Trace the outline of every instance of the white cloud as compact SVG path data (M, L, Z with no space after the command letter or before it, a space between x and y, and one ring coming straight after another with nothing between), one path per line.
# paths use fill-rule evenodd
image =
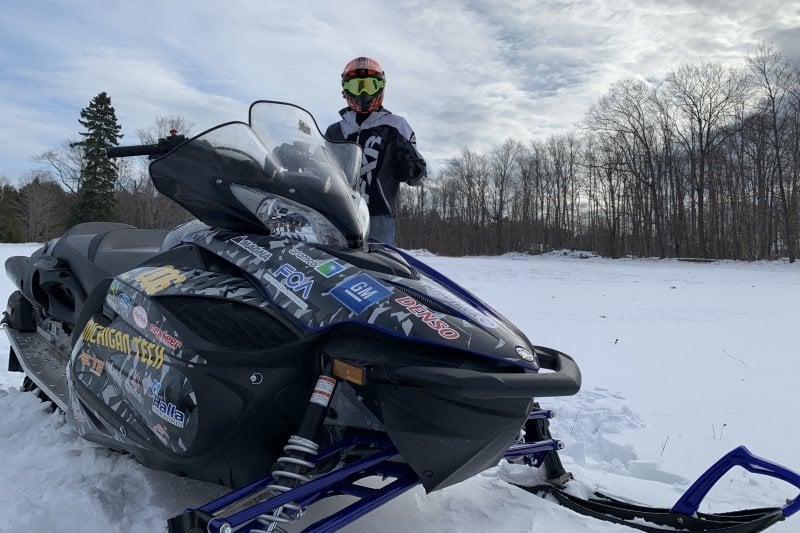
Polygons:
M738 63L762 41L774 42L784 52L800 54L800 15L783 1L624 1L611 4L600 0L459 0L395 2L354 0L344 5L319 0L287 3L234 0L225 4L204 0L187 3L166 3L153 0L99 5L92 2L35 2L11 0L0 6L0 106L5 125L0 137L0 172L13 175L29 167L29 156L78 133L78 113L100 90L109 92L128 141L133 141L135 130L151 124L157 115L181 114L201 128L226 120L246 120L247 105L255 99L289 100L311 110L324 130L343 105L337 79L346 60L361 54L375 56L387 70L386 108L406 116L416 131L421 149L432 161L455 157L463 146L485 152L511 136L521 141L569 130L612 83L626 77L658 79L685 62L704 61Z

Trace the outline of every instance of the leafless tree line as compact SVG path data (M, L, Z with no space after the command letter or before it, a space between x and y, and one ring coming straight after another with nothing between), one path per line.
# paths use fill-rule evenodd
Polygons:
M564 248L586 249L611 257L625 256L694 257L743 259L796 258L800 237L798 185L800 178L800 67L795 59L787 59L765 44L747 58L745 69L736 69L713 63L681 66L659 83L628 80L618 82L586 113L581 129L524 144L511 138L485 155L465 148L421 187L404 187L398 237L400 246L453 255L497 254L511 251L535 253ZM66 141L61 148L37 156L42 168L22 175L19 188L0 182L0 241L44 241L60 234L79 184L82 153ZM188 213L153 190L144 161L120 160L116 198L118 220L140 227L170 228L190 218ZM180 116L159 117L149 129L136 132L141 143L151 143L174 129L190 136L193 125Z
M617 82L587 113L580 130L525 144L510 139L484 156L466 148L421 188L404 188L399 237L400 246L455 255L501 253L511 251L535 253L562 248L581 248L614 257L628 255L639 256L762 259L781 257L796 258L798 247L798 181L800 177L800 66L765 44L747 58L744 70L711 63L683 66L670 73L660 84L629 80Z

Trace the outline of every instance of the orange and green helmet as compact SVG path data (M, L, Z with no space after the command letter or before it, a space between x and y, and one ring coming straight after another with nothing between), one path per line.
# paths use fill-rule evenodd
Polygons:
M341 75L342 93L349 107L358 113L368 113L377 109L382 105L385 83L385 75L382 67L376 60L366 57L357 57L346 64Z

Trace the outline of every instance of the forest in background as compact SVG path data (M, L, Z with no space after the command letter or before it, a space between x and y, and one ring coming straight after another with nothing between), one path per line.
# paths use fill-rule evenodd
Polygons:
M629 80L618 81L586 114L580 129L527 144L511 139L484 155L465 148L422 188L405 188L399 242L406 248L425 248L444 255L490 255L511 251L536 253L565 248L590 250L609 257L634 256L721 258L751 260L798 256L798 181L800 174L800 66L795 58L785 58L766 45L746 58L745 68L737 69L713 63L683 65L657 83Z
M782 56L768 45L762 45L738 68L712 63L682 65L659 81L619 80L588 110L581 124L569 132L525 143L512 139L482 155L466 147L418 187L403 187L398 226L398 245L410 249L424 248L441 255L495 255L507 252L540 253L563 248L582 249L610 257L635 256L717 258L749 260L783 258L795 261L800 245L798 202L800 174L800 61ZM143 227L168 229L187 220L191 215L155 191L140 161L119 161L112 172L100 166L98 144L116 145L114 109L99 94L82 113L83 138L35 157L39 167L22 175L16 187L6 179L0 184L0 242L41 242L58 235L72 223L88 220L113 220ZM189 136L193 125L181 117L158 117L150 129L137 132L141 143L150 143L174 130Z

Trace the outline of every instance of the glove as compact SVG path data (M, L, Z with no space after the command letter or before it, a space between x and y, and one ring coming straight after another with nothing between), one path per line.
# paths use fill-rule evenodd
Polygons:
M426 177L426 164L424 159L412 157L410 153L406 158L407 177L404 181L411 186L417 186L421 184Z
M297 171L301 168L304 167L309 157L307 145L299 144L301 143L289 144L285 143L274 149L274 152L281 164L290 171Z
M400 180L412 186L416 186L422 183L426 176L426 165L425 160L420 157L411 143L404 143L399 146L395 155L397 163L396 162L397 175Z

